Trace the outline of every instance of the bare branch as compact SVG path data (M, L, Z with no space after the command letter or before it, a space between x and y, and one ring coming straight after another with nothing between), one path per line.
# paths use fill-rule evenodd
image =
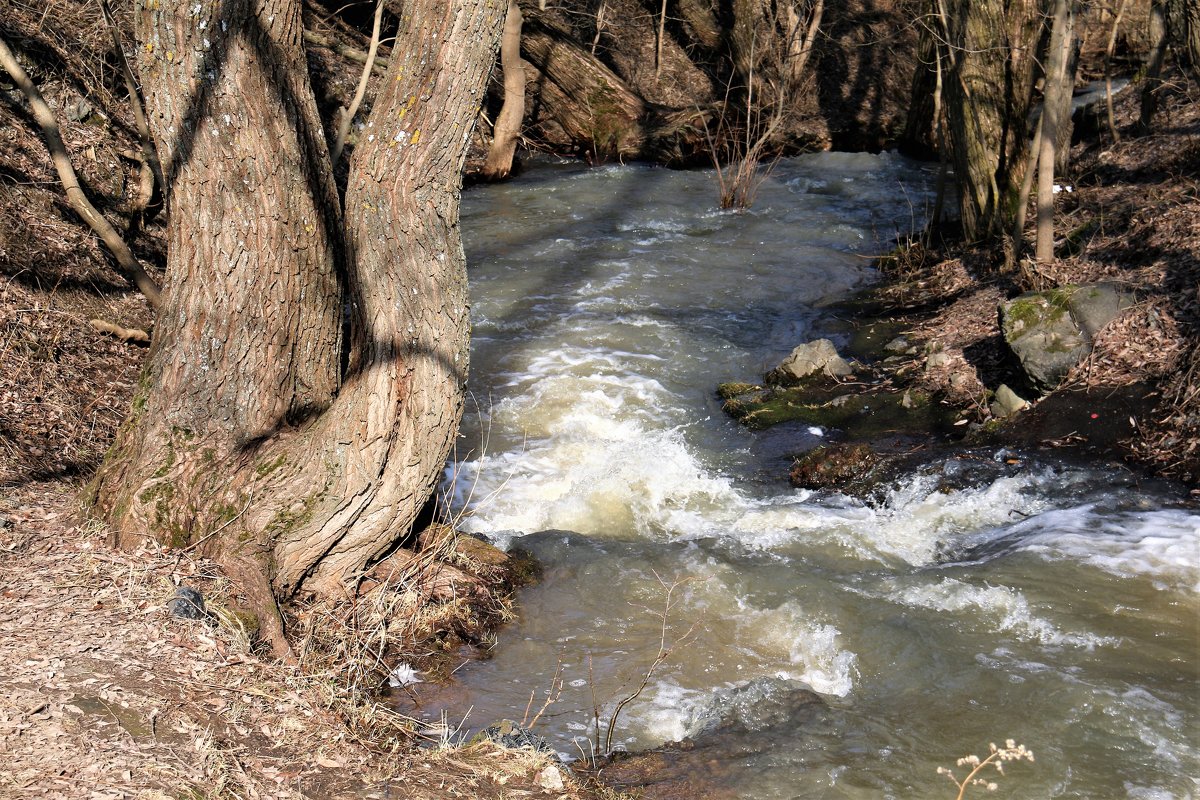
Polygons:
M113 16L108 0L101 0L100 4L103 17L110 32L114 48L125 82L140 141L144 163L148 165L159 188L165 199L166 189L164 175L148 125L140 90L125 54L117 25ZM151 199L145 196L142 211Z
M83 191L69 157L57 122L51 109L17 60L4 39L0 36L0 64L25 95L31 107L34 118L41 129L53 162L71 206L101 239L114 257L120 271L129 283L139 289L153 308L160 307L160 287L145 271L124 240L111 224L92 204Z
M354 117L363 100L376 57L380 41L380 33L383 8L383 0L378 0L375 11L371 41L365 65L354 97L350 105L345 111L331 155L332 163L335 167L339 160L344 147L345 141Z

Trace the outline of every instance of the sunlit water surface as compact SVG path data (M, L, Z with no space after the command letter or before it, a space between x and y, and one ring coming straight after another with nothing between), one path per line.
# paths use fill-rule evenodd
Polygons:
M716 701L755 681L770 694L806 685L823 696L825 708L766 726L720 777L746 798L931 798L955 794L936 768L1010 737L1036 751L1037 762L1011 767L1000 788L1018 797L1186 799L1200 792L1197 711L1200 516L1139 490L1125 474L1026 461L1016 469L987 454L939 463L895 483L875 502L791 489L783 478L786 457L837 434L800 425L784 433L749 433L722 415L712 389L722 380L751 379L829 324L822 307L871 278L869 256L920 225L933 193L931 173L895 156L833 153L781 161L747 213L718 211L713 174L633 167L537 166L511 184L473 189L464 195L463 221L473 298L472 402L451 474L463 529L534 552L547 568L543 581L519 594L519 621L502 631L493 658L460 668L461 702L448 713L471 728L538 709L558 669L565 688L536 727L566 757L592 752L594 697L606 721L617 699L634 690L659 649L667 587L672 587L666 644L683 639L619 718L613 745L635 750L698 734L713 718Z

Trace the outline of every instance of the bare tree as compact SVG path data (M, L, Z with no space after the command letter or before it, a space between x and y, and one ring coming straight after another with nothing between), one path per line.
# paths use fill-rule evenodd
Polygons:
M1035 59L1033 55L1040 19L1035 0L978 0L933 0L931 15L940 52L936 64L944 70L944 110L948 124L951 155L959 190L960 215L966 239L980 242L1008 231L1013 222L1014 200L1024 172Z
M343 210L307 70L299 0L164 1L139 5L136 18L140 68L169 198L167 283L149 358L133 407L94 483L95 511L116 530L117 545L134 547L149 539L193 548L217 559L240 585L276 653L289 652L276 602L301 592L339 598L363 571L405 536L439 478L460 417L468 351L466 278L458 222L459 175L486 74L494 58L504 12L485 0L412 0L371 115L350 160Z

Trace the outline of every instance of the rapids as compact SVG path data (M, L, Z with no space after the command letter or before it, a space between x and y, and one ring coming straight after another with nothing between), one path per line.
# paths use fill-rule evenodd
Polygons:
M637 687L663 640L663 609L670 589L665 641L672 651L617 722L613 745L634 750L697 734L701 721L736 702L738 687L812 687L826 702L819 710L749 732L720 778L743 798L953 798L955 790L935 769L1012 737L1038 756L997 778L1008 797L1188 799L1200 793L1197 683L1200 606L1200 515L1145 491L1126 473L1027 458L1011 469L1000 452L948 460L897 480L876 502L793 489L784 480L786 457L837 435L804 425L776 432L748 433L722 414L712 389L722 380L753 380L800 342L824 333L829 304L872 278L869 257L920 226L933 195L932 171L892 155L825 153L781 161L744 214L717 210L714 175L631 166L537 165L514 182L465 192L462 219L472 287L474 336L470 407L446 483L461 528L534 553L546 567L544 580L519 595L519 620L502 631L491 659L466 664L456 674L466 695L442 711L465 732L539 708L558 671L564 688L536 727L566 758L592 754L595 705L606 722L617 700ZM960 490L939 489L947 473L970 471Z

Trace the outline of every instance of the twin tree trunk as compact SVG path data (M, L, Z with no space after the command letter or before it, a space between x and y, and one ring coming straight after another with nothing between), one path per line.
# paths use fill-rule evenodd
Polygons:
M152 540L194 548L217 559L241 586L277 651L287 650L275 601L303 591L336 598L371 563L404 537L436 485L459 423L468 354L468 316L465 264L458 227L458 189L465 150L503 22L504 6L484 0L410 0L388 71L351 161L343 212L309 79L302 41L301 0L220 0L203 3L139 2L136 21L143 83L167 184L169 209L167 285L140 391L95 484L96 509L127 548Z

